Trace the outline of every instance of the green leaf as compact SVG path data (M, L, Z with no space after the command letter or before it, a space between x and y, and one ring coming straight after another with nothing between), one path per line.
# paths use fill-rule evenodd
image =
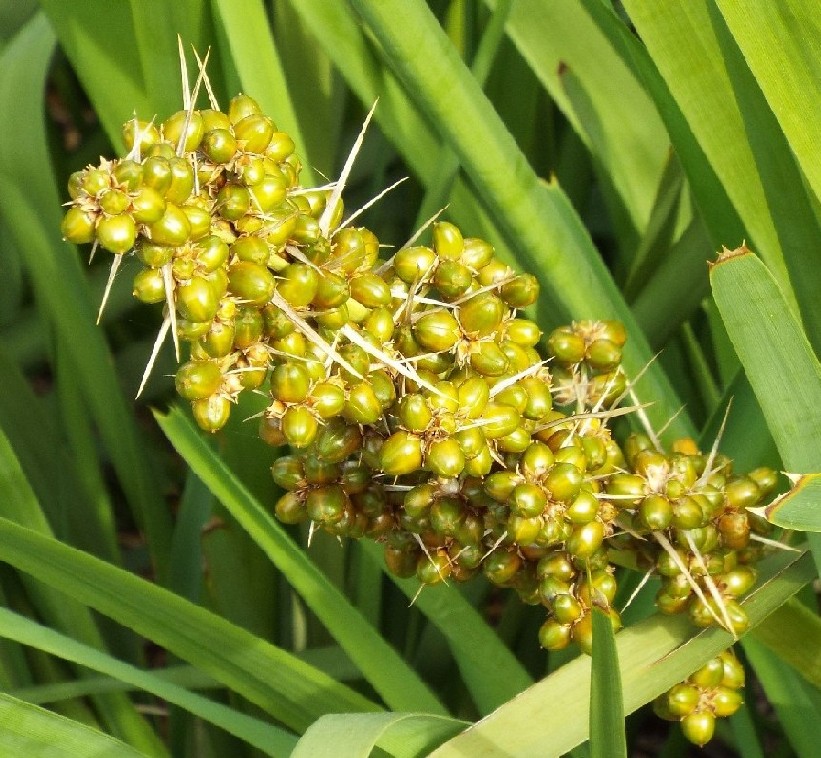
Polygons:
M510 755L561 755L588 738L591 662L588 656L580 656L564 666L461 734L447 742L431 754L432 758L456 758L460 756L488 754L492 751ZM624 711L629 714L689 675L732 643L732 636L716 627L695 633L687 618L654 616L621 631L615 638L624 697ZM753 628L814 577L812 561L806 553L799 556L782 553L766 560L760 567L761 584L743 603ZM546 704L561 704L561 707L546 707Z
M202 608L182 599L170 592L81 552L16 525L6 519L0 519L0 559L123 624L207 672L293 729L302 731L320 715L341 710L368 711L378 709L373 703L291 655Z
M500 119L425 3L402 0L351 0L378 42L384 59L405 87L405 92L435 126L460 159L463 168L524 269L542 273L544 307L553 308L552 319L603 317L623 320L630 338L623 361L628 375L635 376L650 362L650 351L624 301L565 194L554 184L542 184ZM639 396L656 401L648 411L652 420L662 426L679 408L672 389L658 365L653 364L636 386ZM679 415L668 428L668 435L685 435L692 431L687 419Z
M0 753L11 758L27 758L31 756L47 756L51 758L137 758L146 754L94 729L33 705L18 700L6 694L0 693L0 722L4 726L0 730Z
M466 722L424 714L396 713L379 714L334 714L322 717L306 731L292 754L292 758L336 758L341 755L351 758L368 758L377 745L397 758L420 758L429 754L432 748L464 729Z
M269 755L286 755L296 742L296 738L283 730L192 692L109 656L4 608L0 608L0 636L36 648L110 676L151 693L166 701L177 705L233 734Z
M445 713L444 709L427 687L412 670L350 603L311 562L303 551L298 548L274 519L253 497L236 477L209 447L180 410L175 408L166 416L156 415L158 422L173 445L195 472L283 573L288 581L323 622L374 687L393 708L400 710L406 707L424 708L434 713Z
M303 181L310 182L312 175L300 129L300 123L292 106L283 69L273 41L265 8L261 0L212 0L216 20L225 42L224 55L231 60L238 76L243 91L257 100L263 111L274 118L279 129L288 133L295 142L298 152L306 162L303 169Z
M516 0L507 26L509 35L542 84L578 133L593 156L603 182L614 187L636 230L641 234L647 227L656 192L668 155L668 137L654 104L638 80L579 3L545 3L538 0ZM574 88L567 89L568 74L572 75Z
M711 280L715 302L762 410L785 467L790 473L812 473L821 469L821 367L805 335L774 278L761 261L744 247L722 257L711 269ZM817 563L821 571L821 541L810 534L810 542Z
M821 501L821 474L808 474L799 476L793 480L791 489L761 510L764 516L772 523L783 528L802 531L821 532L821 509L818 505Z
M120 391L102 331L94 324L87 284L79 268L75 249L60 239L60 200L49 161L42 108L45 74L54 46L54 37L41 13L36 16L4 51L0 65L0 111L16 113L0 143L0 191L3 197L0 214L20 247L34 290L40 312L54 332L62 360L68 361L70 371L96 423L135 516L145 530L160 579L166 576L170 549L170 518L155 478L141 449L134 421ZM69 21L67 27L74 28L75 21Z
M766 646L782 660L790 664L807 682L821 689L821 659L816 655L808 655L808 651L821 650L821 620L818 615L793 597L766 619L755 629L752 636L759 642Z
M783 729L796 756L812 756L816 754L818 746L821 742L821 727L818 720L818 715L821 711L821 693L817 688L810 685L792 669L784 666L780 658L764 647L754 639L746 638L744 642L745 655L754 668L757 677L762 684L768 700L773 706L778 722Z
M807 117L817 106L816 94L821 86L821 23L815 2L811 0L781 0L771 3L763 3L754 14L746 13L743 5L725 0L717 0L717 5L761 88L817 198L821 199L821 165L818 160L818 146L821 142L821 125L817 119Z
M821 299L816 295L821 287L821 270L805 253L815 245L819 235L819 225L794 156L756 81L717 9L707 0L692 0L686 3L652 3L645 0L627 0L625 7L686 118L691 129L732 200L746 228L747 234L783 289L791 307L799 306L814 345L821 346ZM742 240L720 240L733 248Z
M454 588L444 585L421 588L417 579L401 579L386 571L388 576L438 629L446 638L465 682L480 712L484 715L515 697L532 683L532 679L513 653L507 648L477 610ZM368 542L362 548L377 562L383 565L381 546Z
M607 613L594 606L592 610L593 634L593 645L591 667L589 736L592 758L626 758L627 754L624 719L624 708L618 656L611 620Z

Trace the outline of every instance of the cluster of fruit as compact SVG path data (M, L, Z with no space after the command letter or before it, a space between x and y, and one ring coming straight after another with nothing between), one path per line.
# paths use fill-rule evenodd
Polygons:
M728 717L735 713L743 703L740 691L745 681L745 669L729 648L709 661L683 682L673 687L654 701L654 710L660 717L670 721L680 721L682 731L689 741L700 746L709 742L714 733L716 717Z
M259 433L270 445L291 447L272 464L273 479L286 492L274 506L277 517L288 524L306 521L335 535L380 540L390 571L426 584L466 580L481 572L492 584L515 589L526 603L544 605L548 614L539 636L544 648L558 650L573 642L590 651L593 605L606 609L617 627L615 565L630 565L662 576L657 606L664 613L688 612L696 625L720 624L739 634L748 622L737 599L753 586L759 549L749 535L765 526L747 511L775 488L775 473L762 469L737 477L726 457L702 454L690 440L681 440L665 453L649 435L634 434L618 445L607 423L630 387L621 365L625 329L614 321L583 321L553 330L543 342L539 326L516 313L536 301L539 289L535 276L514 273L484 240L466 237L451 222L434 223L430 246L411 244L382 261L378 239L371 231L342 224L342 204L335 190L302 188L293 144L248 96L234 97L227 113L211 110L179 112L159 126L134 120L123 127L130 155L76 172L69 181L71 202L62 227L65 238L76 243L92 242L118 256L132 250L145 266L134 279L134 295L145 303L167 303L166 321L188 348L188 360L177 370L176 387L204 431L222 428L239 393L250 389L268 398Z

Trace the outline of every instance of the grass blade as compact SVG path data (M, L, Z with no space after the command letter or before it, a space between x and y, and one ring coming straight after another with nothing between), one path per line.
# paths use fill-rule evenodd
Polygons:
M419 582L414 579L401 579L392 574L387 575L437 628L446 637L464 680L480 712L486 714L513 698L532 684L532 680L524 668L472 605L454 588L444 585L426 587L420 592ZM362 546L373 561L383 565L380 546L368 542Z
M467 723L452 719L424 714L396 713L379 714L336 714L324 716L311 726L300 740L292 754L292 758L336 758L341 755L351 758L368 758L377 745L397 758L421 758L427 755L432 748L463 730Z
M509 35L542 84L576 130L593 156L605 184L612 183L636 231L643 235L648 223L656 191L667 159L668 137L654 104L638 80L580 4L572 3L553 4L532 0L516 0L508 25ZM565 81L569 72L580 91L578 98L567 89Z
M61 353L93 416L136 518L145 529L157 571L161 579L166 575L170 550L170 519L155 478L150 471L140 445L133 419L120 391L102 331L95 326L87 285L80 270L73 248L60 240L60 199L48 160L41 99L47 66L54 46L54 38L43 16L38 14L6 49L0 62L0 110L17 114L5 139L0 142L0 191L3 197L0 213L22 251L40 310L54 330L55 338L62 348Z
M465 171L525 270L545 272L543 296L546 307L553 307L552 321L558 316L618 318L624 322L631 339L625 352L625 369L633 377L650 362L651 354L634 320L569 201L560 188L540 182L425 3L396 0L352 0L355 7L379 41L385 62L393 69L409 96L438 129L459 158ZM637 387L638 395L656 400L649 412L652 420L661 426L679 407L672 389L658 366L652 364ZM683 414L667 429L670 435L688 434L692 429ZM444 89L450 93L446 99L439 95ZM412 36L403 32L408 29L416 30Z
M350 603L311 562L293 542L280 525L263 508L208 446L179 409L174 409L166 416L157 416L159 424L177 450L196 473L264 551L334 636L370 682L391 707L401 711L410 706L444 714L444 709L427 687L401 658L362 617Z
M791 489L765 508L763 512L767 520L783 528L802 531L821 532L821 511L818 506L821 489L821 474L810 474L800 476L797 480L793 481Z
M821 142L821 126L817 119L806 118L806 114L813 112L817 102L814 95L821 86L821 70L818 63L820 56L821 25L815 3L804 0L783 0L777 3L765 3L756 14L745 13L742 5L724 0L718 0L717 5L758 82L817 198L821 199L821 167L817 159L818 146Z
M607 613L595 607L592 609L593 619L593 645L591 667L590 702L590 719L589 726L591 758L626 758L627 754L624 720L624 707L617 649L611 621Z
M821 272L805 253L819 239L818 223L793 154L757 83L717 9L706 0L696 0L682 4L658 4L640 0L628 0L625 5L640 35L667 82L700 145L727 190L755 246L784 291L792 308L799 304L813 344L821 345L821 301L817 296L821 283ZM740 240L722 240L722 244L738 245Z
M813 473L821 470L821 368L805 335L774 278L761 261L744 247L724 256L711 269L711 280L715 302L762 410L785 467L790 473ZM810 542L817 563L821 569L821 539L810 534Z
M502 754L561 755L588 738L591 660L581 655L461 734L447 742L431 754L432 758L454 758L497 751ZM726 632L716 628L702 631L691 637L693 630L687 618L655 616L623 630L615 639L623 688L625 713L630 713L688 676L701 665L731 644L733 638ZM763 583L743 602L753 628L814 577L812 561L806 553L798 557L781 553L773 557L760 567ZM562 708L546 709L545 703L561 703Z
M287 755L296 742L296 738L283 730L203 697L128 664L124 663L6 609L0 608L0 636L31 646L102 673L151 693L166 701L177 705L233 734L269 755Z
M47 756L53 758L145 758L146 754L96 730L33 705L18 700L6 694L0 693L0 723L4 724L0 732L0 753L7 756Z
M165 590L81 552L16 525L6 519L0 519L0 559L125 625L207 672L293 729L302 731L321 714L342 710L365 711L378 709L370 701L291 655L200 607L194 605Z

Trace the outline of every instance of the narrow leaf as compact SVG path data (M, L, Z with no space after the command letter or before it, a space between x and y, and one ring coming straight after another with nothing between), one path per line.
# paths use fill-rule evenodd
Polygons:
M174 409L166 416L157 415L158 422L173 445L195 472L263 550L339 642L369 681L393 708L422 707L434 713L444 713L444 709L427 687L395 651L311 562L303 551L298 548L272 516L268 513L210 448L179 409Z
M424 714L396 713L379 714L335 714L322 717L306 731L292 754L292 758L336 758L341 755L351 758L368 758L377 745L397 758L420 758L429 754L431 749L464 729L467 724L457 720Z
M52 758L145 758L145 754L109 736L57 714L18 700L9 695L0 693L0 748L0 754L11 757L24 756L46 756Z
M0 519L0 559L125 625L207 672L293 729L302 731L320 715L341 710L368 711L377 709L373 703L289 654L208 611L148 582L81 552L16 525L5 519Z
M4 608L0 608L0 636L28 645L110 676L151 693L170 703L175 704L231 733L269 755L286 755L296 742L294 737L283 730L186 690L178 686L109 656Z
M821 474L799 475L793 482L791 489L779 497L763 509L763 514L770 522L786 529L817 532L821 532Z
M487 754L493 751L515 755L561 755L588 738L591 662L588 656L580 656L564 666L464 732L446 743L430 755L440 758ZM732 635L716 627L696 633L687 618L655 616L623 630L616 637L620 673L623 686L625 713L629 714L687 676L732 643ZM762 584L743 602L753 628L815 576L812 561L806 553L798 557L781 553L769 559L761 567ZM562 707L545 707L558 702Z
M593 645L591 667L590 702L590 745L592 758L626 758L627 754L621 681L618 656L612 624L609 615L595 606L592 611L593 617Z

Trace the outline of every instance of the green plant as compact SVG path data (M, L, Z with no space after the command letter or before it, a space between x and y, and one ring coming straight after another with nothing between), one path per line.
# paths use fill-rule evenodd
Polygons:
M330 538L298 528L283 529L268 513L276 499L268 449L242 421L267 405L245 392L230 420L213 397L227 370L254 386L262 365L223 367L218 334L177 373L177 387L207 429L225 425L212 441L201 438L178 409L156 415L159 426L191 469L182 473L144 412L134 416L113 367L133 394L154 340L151 310L135 311L115 282L103 320L116 363L92 318L108 275L95 259L89 287L58 233L60 196L48 156L62 176L125 147L119 124L178 109L177 34L201 52L213 44L208 70L217 103L239 89L253 96L307 159L303 183L339 172L365 106L380 96L374 115L381 132L367 139L346 182L346 205L356 208L390 182L403 163L415 177L362 216L383 240L404 240L444 204L461 228L491 241L501 261L537 276L542 295L507 293L546 333L555 364L579 362L574 344L592 322L623 320L628 335L622 364L643 413L612 419L620 441L640 414L668 447L675 440L679 460L716 440L742 471L764 464L810 475L815 472L818 375L812 243L817 234L812 125L792 117L809 103L816 76L802 53L802 25L818 26L809 4L785 1L792 15L770 14L756 26L730 3L697 2L661 10L637 0L625 3L642 43L608 7L592 0L554 8L524 1L429 8L422 2L275 3L269 20L261 2L179 2L161 18L152 2L67 6L44 0L40 11L22 8L3 50L0 102L20 115L2 142L2 212L9 231L2 369L7 400L0 402L3 476L12 497L0 523L0 558L12 567L0 579L6 605L2 676L16 712L40 719L39 736L56 742L88 722L146 754L234 754L244 742L270 754L383 751L398 755L470 753L482 746L510 754L562 754L590 738L591 753L624 753L623 717L688 677L704 678L694 672L726 648L732 637L717 627L695 635L685 619L646 618L659 585L637 586L642 572L620 568L621 596L601 595L621 609L635 587L622 630L614 639L605 615L592 613L593 655L560 666L561 656L546 661L535 640L545 615L499 595L483 581L427 587L395 576L383 587L381 557L366 543L338 545ZM816 741L802 714L818 711L818 673L805 651L820 639L815 597L802 587L815 576L819 559L797 550L776 550L760 567L758 588L742 604L752 630L742 636L743 656L778 710L784 737L799 754L810 754ZM111 186L104 200L92 171L70 181L85 188L62 230L79 243L96 236L115 256L127 250L145 224L161 223L155 193ZM209 321L222 295L190 286L192 261L222 261L226 251L215 241L175 264L176 304L188 322ZM248 242L228 276L231 291L261 306L275 293ZM811 475L768 515L783 525L817 530ZM278 296L292 309L318 301L310 266L286 257ZM718 735L746 754L760 749L756 730L775 728L744 706ZM143 246L135 290L145 302L164 299L170 283L157 277L163 251ZM170 703L163 741L122 690L136 685ZM452 322L432 314L415 321L413 336L431 350L456 348ZM298 408L304 378L293 360L283 360L272 381L276 401ZM444 449L446 435L425 441L418 458L442 475L454 473L466 450ZM145 392L154 404L165 404L175 357L159 350ZM241 185L216 190L221 221L238 224L252 200ZM316 430L306 416L268 426L268 438L302 446ZM362 268L355 286L359 305L379 309L386 281ZM408 438L419 437L432 395L398 408ZM203 153L215 163L232 156L231 130L214 123ZM297 223L304 243L322 222L326 193L314 193ZM348 419L372 425L372 397L346 390ZM752 482L771 488L773 478L761 471L733 486L734 511L745 511ZM642 528L664 528L668 514L661 497L636 512ZM274 469L279 484L304 476L308 459L280 458ZM627 458L643 472L658 464L635 436L624 442ZM761 261L742 247L713 266L711 299L704 261L723 245L737 247L745 236ZM415 447L409 459L382 455L374 466L400 475L417 468ZM139 637L168 650L166 665L148 669ZM438 292L459 299L460 270L439 271ZM534 483L516 481L523 539ZM148 552L122 549L116 538L136 526ZM23 699L51 702L73 722L32 711ZM103 124L83 126L83 102L75 74ZM599 346L585 359L610 372L618 359ZM331 528L332 492L308 506ZM442 223L434 249L445 258L456 228ZM201 686L232 694L226 706L193 693ZM34 396L25 375L47 381L51 402ZM759 51L775 39L786 53L775 65ZM42 129L43 82L51 87L49 131ZM43 325L25 317L28 294L29 281ZM5 731L12 749L26 752L28 736ZM79 132L83 156L57 144ZM47 67L55 43L50 23L66 56ZM452 513L439 506L436 523L448 533ZM155 232L170 244L182 219ZM623 545L611 557L635 561L635 546ZM161 491L180 494L173 520ZM153 585L121 568L151 570ZM297 501L278 515L301 514L303 488ZM165 128L185 132L185 111ZM565 707L545 715L544 702L558 699ZM576 606L562 600L558 612L569 619ZM594 230L606 267L581 221ZM285 188L268 183L272 206ZM708 725L687 726L700 743ZM243 333L253 334L255 317L249 310ZM173 331L198 340L182 321ZM495 631L486 621L502 602ZM555 329L573 319L583 331ZM90 607L120 624L100 623ZM24 657L20 642L41 651ZM782 365L798 367L785 381ZM204 221L191 211L188 227Z

